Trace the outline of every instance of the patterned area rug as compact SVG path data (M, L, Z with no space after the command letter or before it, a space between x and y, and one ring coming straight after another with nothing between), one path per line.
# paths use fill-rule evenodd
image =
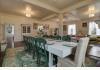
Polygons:
M3 64L2 66L5 67L37 67L36 60L37 59L33 59L32 56L33 55L30 55L22 50L24 50L24 48L23 47L20 47L16 48L11 48L7 49L4 59Z
M3 63L3 65L1 66L6 67L38 67L37 63L36 62L36 58L33 59L31 54L29 54L25 52L24 53L24 48L22 47L18 47L16 48L11 48L7 49L5 55ZM85 61L86 65L85 63L86 67L95 67L96 65L94 60L87 58L86 59L86 63ZM43 67L42 65L41 67Z

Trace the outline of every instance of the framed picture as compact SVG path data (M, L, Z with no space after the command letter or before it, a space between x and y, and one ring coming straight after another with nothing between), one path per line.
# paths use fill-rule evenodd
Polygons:
M66 31L67 29L67 25L63 25L63 31Z
M87 27L87 23L85 21L83 24L82 22L82 27Z
M35 31L38 27L38 23L33 23L33 28Z

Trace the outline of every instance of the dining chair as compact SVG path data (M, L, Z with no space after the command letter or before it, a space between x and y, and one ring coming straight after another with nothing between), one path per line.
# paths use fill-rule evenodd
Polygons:
M85 66L84 61L85 63L85 57L88 44L89 40L89 38L87 37L83 38L82 37L79 41L78 45L76 49L74 60L72 60L68 57L62 58L58 58L58 68L59 66L66 67L81 67L82 65Z
M27 48L27 52L31 54L33 50L32 43L31 44L32 38L31 36L27 36L26 41Z
M53 35L49 35L48 38L54 39L54 36Z
M62 39L64 41L71 41L71 36L67 35L65 36L63 36Z
M33 56L33 60L35 58L36 54L36 47L35 42L36 44L36 38L32 37L31 36L31 41L30 42L32 46L31 45L31 50L29 51L32 51Z
M36 38L36 49L37 53L36 51L37 55L36 53L37 57L37 60L38 66L42 66L40 65L44 66L48 66L48 52L46 51L46 47L45 47L47 42L46 41L45 39L41 38Z
M61 36L57 35L54 37L56 40L61 40Z
M28 35L27 40L27 48L29 53L31 53L31 41L30 43L31 39Z
M44 38L48 38L48 35L43 35Z
M25 45L24 47L25 51L28 51L28 46L27 48L28 44L27 42L28 38L27 36L23 36L23 41Z

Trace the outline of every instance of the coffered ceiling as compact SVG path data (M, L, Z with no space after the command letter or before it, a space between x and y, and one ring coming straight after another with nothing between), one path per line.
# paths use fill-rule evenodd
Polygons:
M51 14L54 14L56 12L51 11L36 5L29 3L26 2L22 0L0 0L0 12L11 14L23 16L25 16L25 13L24 13L27 6L31 7L32 11L33 15L32 13L32 18L39 19L40 19L47 16Z
M81 1L83 0L38 0L45 3L58 9L61 10L76 3Z
M40 21L40 19L44 20L54 17L58 15L58 13L63 13L65 17L69 18L67 17L71 16L69 17L75 17L73 18L77 17L77 19L81 19L89 17L88 16L87 11L90 5L95 5L96 7L97 10L98 8L98 12L96 12L96 15L99 15L100 13L99 6L100 8L100 0L0 0L0 12L12 14L16 15L25 16L25 9L28 5L32 10L32 18L39 19ZM68 15L69 14L71 15Z

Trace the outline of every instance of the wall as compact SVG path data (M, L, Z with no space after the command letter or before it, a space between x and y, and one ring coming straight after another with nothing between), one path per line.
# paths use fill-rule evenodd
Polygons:
M53 21L50 21L48 20L41 23L44 25L49 25L49 30L47 30L47 34L49 35L53 35L54 33L55 28L59 28L59 24Z
M36 35L36 31L34 29L33 31L33 23L37 23L41 24L42 22L43 25L48 24L50 29L48 31L49 36L51 33L52 35L52 30L53 32L55 28L59 28L60 26L59 25L60 23L48 20L46 21L42 21L44 22L37 21L33 19L20 16L12 15L8 14L0 13L0 40L3 40L4 38L4 27L3 29L4 25L9 24L13 24L15 27L15 39L13 40L17 41L21 41L22 40L21 29L21 24L30 24L32 27L31 26L31 31L32 31L30 35L35 36ZM71 22L63 22L65 23L63 24L68 26L70 24L76 24L77 28L77 29L76 32L77 30L77 35L79 35L81 33L84 35L88 34L88 24L87 27L83 28L82 25L83 21L70 21ZM87 21L84 21L85 22L89 23L88 22L91 20ZM67 34L67 30L66 28L66 33L64 34Z
M84 22L81 21L70 21L68 22L64 22L64 25L67 25L67 28L66 33L68 30L68 25L75 24L76 24L76 35L86 35L88 32L88 25L87 23L87 27L82 27L82 23Z
M4 14L4 13L0 13L0 25L6 25L6 24L11 24L14 25L15 29L14 41L21 41L22 40L22 35L21 35L21 24L30 24L32 27L31 27L31 34L29 34L34 36L37 33L33 30L33 23L40 23L40 22L30 18L22 17L22 16L10 15L10 14ZM2 39L4 39L4 29L3 32L1 33L1 31L0 31L0 36L1 36L0 38ZM0 29L1 30L1 29Z
M86 35L88 32L88 25L87 23L87 27L82 27L82 23L84 22L80 21L67 21L62 24L67 26L66 29L66 31L62 33L64 33L64 35L66 35L68 30L68 25L72 24L76 24L77 30L76 28L77 34L78 35ZM44 24L48 24L50 27L49 32L50 30L50 29L59 28L60 27L59 23L60 24L59 22L49 21L49 20L42 23ZM50 32L47 34L52 34Z

